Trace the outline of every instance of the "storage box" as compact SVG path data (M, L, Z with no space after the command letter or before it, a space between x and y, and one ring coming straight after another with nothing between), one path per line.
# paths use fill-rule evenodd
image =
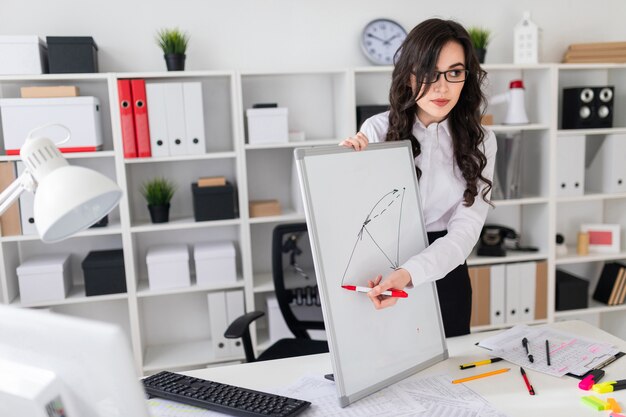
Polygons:
M236 283L237 277L235 255L235 248L232 242L207 242L194 245L194 258L197 284L201 286L213 285L217 283Z
M30 99L22 98L0 99L0 110L6 155L19 155L19 151L31 130L50 124L59 124L67 127L71 133L70 139L58 147L63 152L86 152L100 150L102 146L101 110L98 98L94 97L67 97L65 98L36 98ZM37 136L47 136L56 143L62 141L67 135L67 131L59 126L50 126L36 131Z
M97 53L98 49L96 44L92 37L51 37L47 37L49 66L50 73L94 73L98 72L98 66Z
M227 182L225 186L199 187L197 183L192 183L192 188L194 215L195 221L202 221L226 219L231 219L236 217L236 200L233 185Z
M47 72L47 51L44 42L37 36L0 36L0 75L31 74L42 74Z
M288 108L259 108L255 109L246 109L247 118L248 138L248 144L281 143L288 143L289 139L288 120Z
M114 250L91 251L83 261L81 265L84 273L85 291L86 296L91 296L120 293L124 293L127 291L123 252L122 248Z
M587 308L589 295L588 296L589 281L583 279L561 270L556 269L556 292L555 309L558 311Z
M20 291L21 303L26 304L46 301L61 300L65 298L72 286L72 282L69 267L70 254L49 254L47 255L41 255L30 258L17 267L18 282Z
M67 97L79 97L79 87L75 86L30 86L28 87L20 87L20 94L21 98L44 98Z
M154 290L165 289L190 286L189 259L189 253L187 245L183 244L172 244L155 246L148 249L146 259L148 270L149 289Z
M278 200L259 200L257 201L251 201L249 204L249 211L250 217L255 217L276 216L281 214L281 209L280 204Z

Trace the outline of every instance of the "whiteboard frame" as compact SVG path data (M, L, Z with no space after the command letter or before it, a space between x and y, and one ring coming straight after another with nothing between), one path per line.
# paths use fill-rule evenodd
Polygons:
M439 324L439 331L441 339L442 351L419 363L411 364L403 371L393 376L376 382L368 387L350 395L346 394L346 389L343 376L341 355L336 343L337 339L333 318L328 305L330 298L321 255L320 244L316 231L316 220L313 212L309 185L308 181L309 175L306 168L305 159L312 156L329 155L340 153L354 152L353 149L331 145L295 149L294 153L304 205L305 213L313 258L320 295L322 309L328 341L331 360L340 407L344 407L375 392L446 359L449 358L435 281L419 285L427 291L428 285L436 302L436 307ZM407 166L415 167L410 141L370 143L367 148L359 152L372 152L380 149L397 148L406 148ZM415 169L412 169L414 186L416 191L423 233L424 247L428 247L428 239L424 224L423 211ZM384 169L381 174L385 174Z

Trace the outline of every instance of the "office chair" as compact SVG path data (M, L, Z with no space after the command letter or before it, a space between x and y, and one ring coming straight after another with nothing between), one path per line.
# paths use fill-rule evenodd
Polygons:
M291 306L306 305L319 305L319 298L315 277L308 277L305 271L298 266L295 258L302 253L296 241L307 231L306 223L295 223L278 225L274 228L272 240L272 273L278 305L288 327L295 337L278 340L256 358L253 351L249 327L251 323L264 315L262 311L253 311L237 318L225 331L224 336L230 339L242 339L246 360L248 362L260 361L328 352L328 345L326 341L313 340L306 330L324 330L324 324L322 320L308 320L295 314ZM289 266L284 265L284 261L288 252ZM294 274L300 278L293 280ZM307 284L302 286L302 279Z

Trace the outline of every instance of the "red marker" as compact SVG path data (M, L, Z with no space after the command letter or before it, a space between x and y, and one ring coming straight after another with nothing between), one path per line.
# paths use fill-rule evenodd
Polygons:
M407 298L408 294L402 290L398 290L392 289L390 290L384 291L380 294L383 295L401 298ZM344 285L341 287L347 290L359 292L368 293L373 288L358 286L348 285Z

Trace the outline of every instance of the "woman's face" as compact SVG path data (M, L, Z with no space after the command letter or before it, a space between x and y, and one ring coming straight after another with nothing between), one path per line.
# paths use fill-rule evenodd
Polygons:
M444 120L457 103L465 82L450 82L446 80L444 74L438 74L438 78L436 82L430 84L430 88L426 94L417 100L417 115L420 121L426 126L433 122L437 123ZM456 77L460 79L465 78L462 71L466 69L465 64L465 57L463 47L458 42L450 41L442 47L436 65L436 71L441 72L452 70L458 70L462 72L453 72L448 74L449 79ZM411 86L414 92L417 88L416 77L411 74ZM425 84L421 84L418 98L422 94Z

